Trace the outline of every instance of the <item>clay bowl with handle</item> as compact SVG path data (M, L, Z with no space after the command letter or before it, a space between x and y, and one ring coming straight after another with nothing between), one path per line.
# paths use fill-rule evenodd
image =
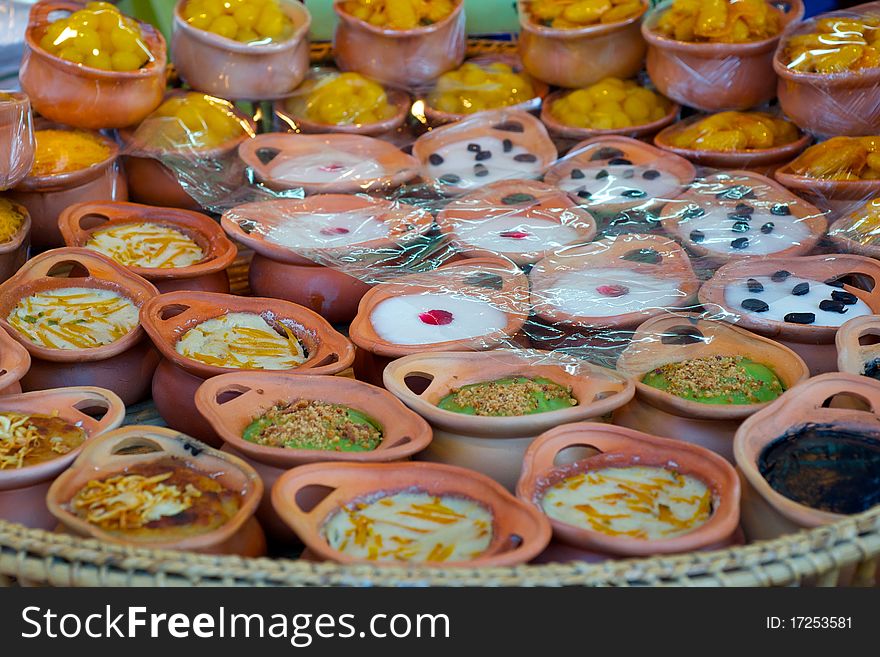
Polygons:
M836 180L828 178L818 178L796 172L793 166L797 164L799 157L775 170L774 178L792 192L820 208L830 210L829 218L833 220L863 205L866 200L875 198L880 192L880 180L861 179L853 180Z
M880 247L877 218L880 207L880 200L873 198L857 205L852 211L833 222L828 231L828 236L839 251L880 259Z
M0 330L0 396L21 393L20 379L26 374L30 367L31 359L30 354L27 349L4 330Z
M0 191L4 191L15 186L28 175L33 165L35 144L33 132L33 119L29 97L24 93L12 91L0 91L0 149L5 155L0 161Z
M22 224L9 240L0 243L0 282L7 280L26 262L30 243L30 235L32 224L30 214L25 206L10 200L13 208L23 216Z
M434 431L434 441L416 458L465 467L485 474L512 491L519 476L525 450L537 435L560 424L602 418L632 399L635 389L633 383L620 374L564 354L523 349L513 350L500 349L486 352L442 352L410 355L394 361L384 370L384 384L389 391L430 423ZM557 410L518 416L481 416L458 413L440 408L438 404L445 397L463 386L494 381L509 377L544 378L568 388L577 405Z
M49 510L61 524L62 531L119 545L188 551L211 554L235 554L248 557L263 556L266 552L265 536L254 515L263 491L263 484L256 472L245 462L234 456L214 449L188 436L164 427L129 425L108 433L87 443L71 467L59 476L50 487L46 500ZM187 536L155 537L145 540L106 530L74 513L70 507L71 499L89 482L127 473L130 468L172 460L175 467L189 468L208 476L240 496L240 504L233 516L218 528Z
M835 342L837 349L837 371L858 375L864 375L876 379L880 376L880 333L880 315L867 315L854 318L844 323L838 330L835 337Z
M110 343L91 348L61 349L43 346L32 341L8 322L8 317L19 301L33 294L52 290L75 287L109 291L127 298L139 308L157 294L156 288L149 282L101 255L88 249L69 247L44 252L32 258L11 278L0 286L0 326L29 351L31 358L31 367L20 381L25 391L71 386L96 386L111 389L127 404L137 403L149 395L150 381L159 357L148 341L142 328L137 325L125 335Z
M0 516L5 520L40 529L52 529L57 523L46 507L46 495L53 480L73 462L88 442L120 426L125 416L125 407L117 394L102 388L79 386L0 396L0 416L9 412L30 415L56 416L81 429L85 434L85 440L80 446L49 460L30 465L0 469Z

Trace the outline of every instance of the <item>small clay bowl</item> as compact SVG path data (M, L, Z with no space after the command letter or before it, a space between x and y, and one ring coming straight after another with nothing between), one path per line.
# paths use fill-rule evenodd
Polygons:
M144 331L138 326L114 342L97 347L81 349L53 349L35 344L6 321L8 316L21 299L38 292L73 287L108 290L126 297L139 307L157 294L156 288L149 282L96 252L87 249L71 247L47 251L32 258L12 277L0 285L0 326L28 350L31 356L31 367L21 380L22 390L31 391L70 386L96 386L113 390L127 406L149 396L150 379L158 361L158 355L146 339Z
M253 250L255 254L249 268L250 289L256 295L287 300L309 308L334 324L350 322L356 314L359 301L371 286L367 281L377 276L370 266L396 267L398 261L393 255L396 251L403 257L406 253L406 245L430 229L434 220L431 213L404 203L388 201L364 195L321 194L301 199L278 199L240 205L226 212L221 219L221 225L231 238ZM309 216L338 216L339 225L322 228L328 233L326 245L309 248L304 244L286 246L268 238L278 230L296 230L297 215L302 215L304 229ZM359 233L366 224L355 221L353 226L345 221L346 213L363 213L363 222L377 221L389 224L388 235L378 238L363 231L364 238L340 241L339 231Z
M791 0L778 9L780 20L780 34L766 39L741 43L701 43L677 41L661 35L654 30L662 13L669 9L671 3L667 2L655 7L646 15L641 27L642 34L648 45L646 67L651 80L664 95L684 105L707 111L732 110L746 110L771 100L776 96L776 80L773 70L773 57L783 29L789 24L798 22L804 15L803 0Z
M800 427L814 427L869 432L876 435L880 428L880 383L869 378L848 373L830 372L813 378L801 384L761 411L744 421L736 435L734 443L736 462L743 482L742 513L743 527L749 540L768 539L835 522L848 516L806 506L784 496L772 488L759 470L758 462L765 448L787 433ZM864 405L862 409L836 407L832 401L836 396L855 398Z
M24 217L22 224L10 240L0 243L0 283L11 277L26 261L30 242L30 236L32 223L29 212L25 206L10 200L12 204Z
M512 491L519 477L525 451L537 435L560 424L601 418L631 400L635 391L633 383L620 374L565 354L522 349L514 350L501 349L489 352L449 352L410 355L394 361L384 370L384 383L388 390L430 423L434 431L434 439L418 459L460 466L483 473ZM569 408L530 415L494 417L461 414L439 408L438 402L454 390L470 384L488 382L508 377L544 377L558 384L569 387L578 404Z
M163 358L152 380L153 400L159 413L169 426L219 447L221 441L212 428L206 427L196 408L194 398L197 389L207 378L228 373L241 373L247 370L205 364L179 354L176 349L177 342L187 331L207 320L233 312L260 314L270 325L287 327L302 344L307 355L306 361L292 371L311 374L337 374L351 365L354 357L353 345L324 319L306 308L282 300L192 291L179 291L159 295L141 308L141 324Z
M797 195L809 201L818 207L829 210L831 220L849 212L862 205L866 199L872 199L880 195L880 180L841 180L821 179L795 173L792 169L791 162L775 170L774 176L776 180Z
M108 157L86 168L63 173L38 176L27 175L12 191L8 192L8 197L26 207L31 217L31 244L37 249L55 248L65 245L57 222L64 209L73 204L90 201L126 201L128 197L126 180L117 162L119 147L113 140L94 132L93 136L103 142L109 150ZM61 126L47 125L42 127L57 129L66 129Z
M83 429L88 441L118 427L124 421L125 407L119 397L109 390L91 387L71 387L38 391L0 397L0 413L14 412L27 414L56 415L62 419ZM56 526L57 522L46 507L46 495L53 480L73 462L83 448L84 444L68 452L48 461L15 469L0 469L0 517L7 521L22 524L28 527L50 530Z
M838 356L837 361L837 369L841 372L878 378L877 371L880 367L880 324L880 317L873 315L855 317L846 322L838 329L835 338Z
M663 539L645 540L622 536L613 536L550 519L554 537L548 552L564 552L581 560L596 560L663 555L721 548L736 542L740 511L740 484L735 470L727 461L710 451L685 442L653 436L626 428L596 423L584 422L561 426L539 436L526 452L521 477L517 486L517 496L540 510L543 498L550 487L572 476L611 467L650 466L670 469L699 479L712 490L715 498L712 514L705 523L685 534ZM577 449L582 455L585 448L591 455L571 461L564 452ZM573 554L566 546L576 549ZM541 561L548 559L546 552Z
M229 292L229 282L226 270L237 257L237 249L214 220L203 214L180 209L154 207L132 203L111 202L107 203L82 203L71 206L64 210L59 219L59 226L67 246L86 247L94 232L129 224L151 223L175 228L194 241L204 251L203 259L187 267L166 268L126 267L132 272L153 283L161 293L179 290L193 290L215 292Z
M65 0L43 0L33 6L25 36L26 43L19 74L22 89L29 97L34 110L47 119L79 128L94 130L125 127L139 123L160 104L166 88L166 45L162 34L148 23L137 21L143 40L153 58L137 71L121 72L93 68L65 60L49 53L39 46L42 33L51 22L50 17L57 12L74 12L83 8L81 3Z
M617 362L617 371L635 380L636 396L631 402L615 411L614 424L699 445L733 461L733 436L742 420L765 407L768 403L740 404L708 404L686 399L643 383L644 376L656 368L671 363L716 356L740 356L771 367L787 390L809 377L809 371L803 360L789 348L726 322L712 321L695 312L653 317L638 327L629 346L623 352Z
M309 46L308 35L311 23L311 15L303 3L290 0L279 0L279 7L294 23L293 33L284 40L261 45L242 43L192 26L183 18L182 9L188 0L178 0L174 10L174 26L171 46L173 63L181 77L193 89L231 100L270 100L287 95L305 79L309 64Z
M792 257L810 254L827 231L827 221L822 211L793 194L776 182L762 175L747 170L732 170L703 177L683 194L663 207L660 213L662 227L706 267L714 267L731 261L759 257ZM703 216L714 211L723 227L716 232L700 231ZM775 250L755 249L750 247L770 239L780 242ZM785 237L777 240L772 235L785 235L786 231L806 229L806 234ZM747 206L746 214L737 214L740 206ZM702 216L690 216L697 211L704 212ZM741 219L729 219L732 214ZM760 218L754 215L755 210L760 213ZM787 212L780 216L774 212Z
M276 191L285 191L301 187L307 194L375 192L392 189L406 183L418 174L418 162L389 143L374 138L357 135L342 134L298 135L283 133L267 133L246 141L239 146L239 155L246 165L250 167L259 181ZM344 165L330 161L329 167L341 166L338 177L324 182L319 182L282 177L279 171L287 165L294 165L299 158L328 152L339 151L363 161L374 161L379 170L362 174L354 173Z
M342 377L298 375L273 372L244 372L217 376L205 381L196 392L195 401L198 411L230 448L258 471L268 492L274 483L286 470L306 464L325 461L371 463L407 460L430 444L432 435L430 426L387 391L355 380ZM252 422L280 402L294 402L300 400L310 400L343 405L362 412L377 422L383 430L383 441L374 450L365 452L329 451L268 447L242 439L243 432ZM270 499L267 493L262 499L257 515L264 528L275 536L290 538L290 531L273 510Z
M15 186L28 175L33 165L35 143L33 133L33 120L29 98L23 93L11 91L0 91L2 95L10 97L6 100L0 100L0 149L5 155L0 161L0 191L4 191Z
M589 139L576 145L561 159L547 171L543 181L566 191L575 202L602 216L610 216L633 210L648 211L659 207L664 201L678 197L694 180L697 174L694 166L687 160L635 139L619 136L608 136ZM598 179L608 179L607 166L632 166L637 175L630 179L621 179L614 187L608 188L608 183L600 183L600 194L584 189L586 184ZM631 189L641 193L628 198L622 193L612 193L615 188L626 187L626 194ZM653 180L662 180L659 192L643 189L639 186L654 185ZM643 177L649 170L662 174L649 180ZM612 184L618 181L617 176L612 176ZM670 178L663 180L663 174L667 174Z
M49 489L47 503L50 511L61 523L64 531L118 545L187 551L211 554L233 554L249 557L263 556L266 552L265 536L257 521L253 517L263 492L263 485L257 474L247 463L236 457L216 450L190 437L164 427L129 425L108 433L87 443L73 465L58 477ZM219 528L189 537L170 540L140 541L108 532L72 513L67 506L78 491L90 481L124 473L129 468L173 457L189 467L212 477L225 487L241 494L241 506L232 518Z
M576 204L563 192L547 184L531 180L502 180L485 186L451 201L438 214L437 223L442 233L450 236L452 245L466 258L506 257L521 267L534 263L558 248L590 242L596 235L596 222L591 214ZM482 227L500 222L499 232L484 233ZM487 238L491 235L494 244L492 249L480 237ZM553 234L553 230L560 231L561 239L557 239ZM518 224L511 227L510 221Z
M18 394L22 392L19 380L29 371L31 360L30 353L19 342L14 339L4 330L0 330L0 397L5 395Z
M437 496L465 497L488 508L494 518L492 541L484 553L468 561L444 562L441 567L480 567L511 566L527 562L536 556L546 547L551 535L550 525L542 514L515 498L497 483L481 474L458 467L431 463L394 463L372 464L340 463L317 463L296 468L283 474L273 486L271 495L272 503L282 520L293 529L315 558L344 564L365 563L376 566L400 566L400 561L359 561L330 547L321 530L328 518L343 506L360 499L375 499L379 496L404 491L417 491Z
M444 73L459 66L465 58L466 40L464 6L463 0L457 0L454 9L448 16L432 24L408 30L400 30L372 25L354 16L345 10L342 3L333 2L333 9L338 19L334 37L334 59L341 70L357 72L391 86L408 88L429 83Z
M699 299L709 312L720 313L721 318L765 337L770 338L792 349L806 362L812 375L836 370L837 364L837 353L835 345L835 335L839 326L811 325L765 319L757 312L745 311L741 308L728 305L725 292L732 286L746 286L749 278L770 277L778 272L787 272L799 278L820 283L831 280L841 292L850 293L866 304L874 315L880 313L880 288L876 285L880 280L880 263L872 259L855 255L837 254L780 258L753 258L731 262L718 269L712 278L703 284L699 292Z
M841 252L850 253L880 259L880 234L874 224L873 217L877 214L880 202L872 198L859 205L852 211L836 220L831 226L827 234L830 239Z
M509 140L513 149L521 149L526 152L514 154L514 158L524 155L530 155L536 158L531 176L524 169L520 174L511 169L507 179L517 178L538 177L557 159L557 151L544 126L539 120L526 111L502 109L481 112L461 121L440 127L424 134L416 140L411 151L421 166L421 176L429 184L436 185L448 194L457 194L469 191L475 187L492 182L493 178L487 178L483 183L481 178L474 178L471 183L443 180L444 176L457 173L443 169L431 164L430 160L439 150L450 145L461 144L464 149L471 141L484 137L491 137L500 141ZM495 153L491 160L486 161L487 165L502 158L505 153Z
M574 88L587 86L606 77L631 78L641 70L646 48L645 42L640 33L639 24L648 6L647 2L643 3L643 10L637 15L618 23L592 25L573 29L558 29L537 24L532 20L527 6L530 0L517 0L520 28L518 48L525 69L534 77L555 86Z

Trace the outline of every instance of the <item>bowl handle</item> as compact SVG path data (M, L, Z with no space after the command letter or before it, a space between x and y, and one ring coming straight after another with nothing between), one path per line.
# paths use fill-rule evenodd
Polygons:
M318 364L305 370L310 374L334 373L340 371L339 363L345 363L347 368L354 360L354 345L344 336L333 329L327 332L312 357Z
M315 529L324 517L326 508L334 503L336 497L340 494L340 485L334 485L326 480L328 474L324 468L312 469L303 473L302 468L296 468L288 471L279 478L273 486L271 491L272 503L275 508L288 507L287 513L282 513L282 517L294 515L298 521L307 523Z
M19 271L19 282L50 278L49 273L58 265L68 263L81 266L88 272L88 278L109 281L117 280L126 270L119 266L109 259L92 250L74 247L69 247L45 252L31 259L26 267Z
M38 25L49 24L49 17L53 12L62 11L69 11L72 13L77 11L83 9L83 5L69 0L44 0L35 4L31 9L29 16L29 22L33 25Z
M800 420L811 414L825 410L824 404L837 395L847 395L855 397L867 404L870 410L847 408L846 413L855 412L870 418L874 422L880 422L880 384L871 378L858 375L833 372L812 378L786 392L781 399L785 399L786 406L790 409L803 409L794 411L794 417Z
M85 242L89 235L97 226L87 227L82 226L82 220L87 217L94 217L100 220L102 225L114 219L123 219L131 216L131 211L126 211L125 206L128 204L92 202L85 202L72 205L64 209L58 218L59 227L66 242L71 246L79 245Z
M98 422L90 437L99 435L119 427L125 418L126 409L121 399L112 391L96 387L79 387L66 390L64 395L67 399L67 409L79 415L85 420ZM105 411L100 419L96 420L81 409L100 408Z

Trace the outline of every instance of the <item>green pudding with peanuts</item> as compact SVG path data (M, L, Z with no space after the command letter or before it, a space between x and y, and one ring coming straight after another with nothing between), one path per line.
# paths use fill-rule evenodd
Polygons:
M466 385L454 390L440 400L437 406L443 410L470 415L495 417L528 415L575 407L578 402L572 395L571 388L561 385L542 377L531 378L525 377L507 377L497 380Z
M654 369L643 376L642 380L644 384L687 400L708 404L746 405L773 401L785 391L780 379L770 367L741 356L726 356L716 355L667 364Z

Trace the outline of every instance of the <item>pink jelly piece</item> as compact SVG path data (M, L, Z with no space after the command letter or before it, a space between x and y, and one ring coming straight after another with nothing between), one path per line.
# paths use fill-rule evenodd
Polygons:
M596 288L596 291L601 295L614 298L623 296L629 293L629 288L623 285L601 285Z
M453 314L448 311L436 309L420 313L418 317L423 323L431 325L449 325L453 320Z
M499 234L500 236L505 238L520 239L524 239L531 236L529 233L522 231L517 231L506 231Z
M319 167L319 170L323 172L340 172L348 168L344 165L336 163Z
M321 229L320 234L329 236L338 235L344 235L349 233L351 231L349 229L342 227L329 227Z

